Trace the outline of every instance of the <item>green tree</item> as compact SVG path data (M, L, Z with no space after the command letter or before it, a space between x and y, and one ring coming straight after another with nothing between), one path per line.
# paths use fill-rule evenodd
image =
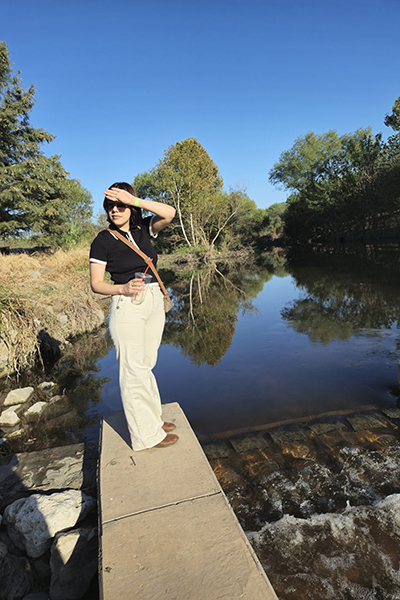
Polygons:
M54 136L43 130L31 126L29 117L35 102L35 89L32 84L26 91L22 86L19 71L13 76L7 45L1 41L0 46L0 237L4 238L29 234L50 236L53 241L62 240L66 227L66 222L76 211L73 189L76 185L70 180L60 161L58 156L46 157L41 149L42 145L53 140Z
M228 193L222 189L223 183L217 167L203 147L192 137L169 147L164 156L151 171L139 174L135 178L133 184L139 196L173 204L176 209L178 218L167 231L162 240L162 250L171 245L175 247L182 242L189 247L202 247L212 251L217 247L228 250L253 242L265 224L266 212L258 208L243 189L231 189Z
M266 216L268 224L268 233L274 238L278 237L281 233L283 228L284 221L283 220L283 216L285 212L287 207L286 203L275 203L266 208Z
M332 169L336 157L340 154L342 147L342 143L336 131L331 130L326 133L321 135L310 132L296 139L291 149L282 153L278 162L274 165L269 174L269 179L272 184L277 184L289 190L301 191L310 185L315 185L320 182L326 181Z
M399 212L398 175L398 171L399 145L393 136L385 145L380 134L374 136L370 128L365 128L339 137L334 130L320 136L312 133L297 139L290 150L282 154L279 161L270 172L270 179L273 183L282 185L292 192L287 201L287 209L284 214L285 232L289 239L304 242L335 242L346 239L362 239L367 233L393 226L393 217Z
M93 202L91 193L81 185L80 181L76 179L67 179L67 201L64 205L61 212L61 216L63 223L63 232L61 237L58 241L59 245L66 247L76 246L87 242L93 238L95 233L95 227L92 221L92 210Z
M396 100L392 108L392 113L386 115L384 122L386 126L390 127L395 131L400 131L400 95Z
M134 185L140 195L164 201L171 204L175 207L182 235L188 246L197 246L203 242L202 233L204 224L208 219L208 214L214 201L217 201L217 193L222 190L223 182L217 167L201 144L194 138L189 138L170 146L164 153L164 156L150 172L140 174L135 178Z
M239 248L243 246L256 244L261 238L264 231L269 222L268 216L265 209L259 209L256 205L254 201L250 199L244 190L240 189L230 191L229 195L227 195L227 199L230 204L230 214L232 218L224 232L221 247L228 249L232 249Z
M94 226L95 230L95 234L99 233L102 229L107 229L109 225L107 219L107 215L106 215L104 210L100 210L97 214L95 218Z

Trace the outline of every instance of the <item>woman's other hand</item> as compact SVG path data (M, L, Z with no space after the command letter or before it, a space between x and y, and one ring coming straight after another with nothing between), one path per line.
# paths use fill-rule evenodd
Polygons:
M143 291L145 287L145 284L139 279L134 279L121 286L121 294L127 296L132 296Z

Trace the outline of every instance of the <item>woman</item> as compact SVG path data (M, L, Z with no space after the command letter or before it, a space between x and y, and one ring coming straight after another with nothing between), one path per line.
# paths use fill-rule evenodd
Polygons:
M119 369L121 397L134 451L155 447L166 447L176 442L179 436L169 433L176 426L171 423L164 423L161 417L161 402L155 378L151 370L155 367L165 321L162 292L153 273L151 283L147 284L143 302L139 304L132 303L132 299L145 288L140 279L135 279L135 272L145 272L147 264L139 255L109 231L105 230L100 232L91 245L90 256L90 280L92 290L96 293L112 296L109 323L110 332L115 346ZM105 193L104 206L111 229L117 229L156 263L157 255L151 244L150 237L155 237L172 221L176 209L163 203L140 199L131 185L123 182L113 184ZM141 208L151 212L154 216L142 219ZM113 285L104 281L105 270L110 273Z

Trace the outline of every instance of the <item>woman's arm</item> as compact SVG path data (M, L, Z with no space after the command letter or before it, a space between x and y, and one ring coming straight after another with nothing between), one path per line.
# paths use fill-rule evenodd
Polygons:
M106 190L104 193L109 200L120 202L129 206L137 207L153 213L157 217L152 220L152 229L155 234L159 233L162 230L171 222L175 215L176 211L173 207L164 203L137 198L132 195L127 191L122 189L113 188L110 190Z
M93 292L104 295L122 295L131 296L142 291L144 289L144 285L140 279L134 279L125 284L110 284L104 281L105 270L105 266L106 265L92 262L90 264L90 284Z

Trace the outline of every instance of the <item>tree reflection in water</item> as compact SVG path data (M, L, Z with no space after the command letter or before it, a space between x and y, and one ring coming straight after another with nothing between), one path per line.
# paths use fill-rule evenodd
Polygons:
M260 266L231 263L221 264L214 263L195 271L177 274L175 282L170 286L175 304L173 311L167 321L163 338L163 344L179 348L184 356L192 363L196 365L206 364L211 367L217 365L230 347L237 323L239 311L243 314L256 310L253 305L253 300L262 289L265 282L272 278L274 268L271 263Z
M289 322L297 333L305 333L313 343L328 344L336 340L345 341L354 335L366 330L389 329L398 321L400 313L399 299L400 295L398 252L388 255L387 250L382 255L375 248L374 252L365 252L361 254L341 253L332 253L318 256L304 252L288 253L288 267L297 285L304 293L303 297L293 301L282 309L281 314L283 319ZM321 277L321 266L325 274Z

